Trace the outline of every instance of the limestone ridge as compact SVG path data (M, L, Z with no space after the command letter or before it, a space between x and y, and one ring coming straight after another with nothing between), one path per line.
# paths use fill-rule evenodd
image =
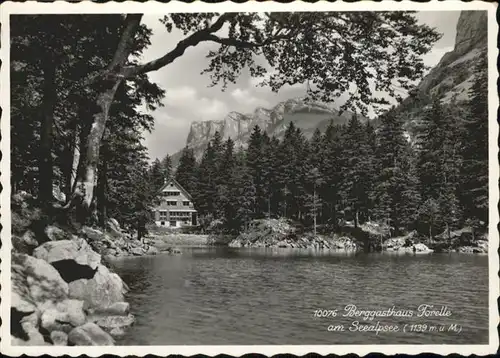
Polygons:
M458 101L468 99L468 92L473 78L472 73L473 65L478 55L487 50L487 11L462 11L458 20L456 30L455 46L453 50L445 54L437 65L429 73L422 81L418 87L419 91L429 94L437 94L442 95L443 101L449 102L455 93Z
M236 149L246 147L246 143L253 129L257 125L271 136L282 138L287 127L291 121L303 131L305 136L310 138L316 128L324 130L332 118L335 123L347 123L353 114L347 111L341 114L331 105L318 102L306 101L302 98L294 98L279 103L271 109L259 107L255 109L253 113L243 114L236 112L229 112L223 120L207 121L198 121L192 122L186 145L194 150L196 158L200 159L204 149L217 131L221 133L224 140L230 137L234 140ZM173 157L174 162L180 157L180 153L175 153ZM364 121L364 118L359 118Z
M479 55L487 50L487 11L462 11L458 21L454 49L446 53L435 67L431 69L418 85L414 95L408 97L396 108L402 119L407 135L410 140L416 139L422 128L424 111L431 104L431 99L435 96L440 99L442 103L450 103L454 98L457 105L461 105L471 97L469 92L474 80L474 69ZM378 126L379 118L374 119L374 125Z

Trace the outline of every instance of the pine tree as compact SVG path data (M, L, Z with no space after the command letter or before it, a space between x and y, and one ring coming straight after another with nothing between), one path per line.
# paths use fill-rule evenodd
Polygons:
M250 221L254 216L253 210L256 192L251 173L251 168L247 166L245 161L244 161L235 167L231 180L230 195L230 206L232 215L228 219L228 224L231 229L237 231L247 228Z
M196 195L197 183L197 165L193 150L186 146L183 150L180 157L179 162L177 169L175 173L175 180L186 190L194 196Z
M341 210L341 197L340 195L343 178L343 162L344 158L343 127L339 125L334 125L332 120L324 133L323 144L321 172L325 182L320 194L323 199L323 212L327 222L334 227L338 226L339 213Z
M318 189L324 184L324 180L321 173L317 167L312 167L308 174L307 179L311 191L308 193L306 208L307 206L309 216L313 217L313 233L315 237L317 234L317 219L318 215L321 211L321 200L318 194Z
M267 201L266 186L264 182L264 152L265 154L264 145L264 134L258 125L256 125L251 133L246 154L246 164L250 171L255 189L255 197L254 210L256 217L263 217L267 211Z
M436 223L440 221L439 212L440 214L439 203L435 200L431 198L422 203L419 209L419 220L427 224L428 228L428 232L429 238L432 241L434 234L435 234L433 230L436 224Z
M461 187L462 195L462 200L465 211L465 216L475 226L479 226L478 223L482 221L483 225L488 223L488 106L488 92L487 59L486 54L482 54L474 70L474 82L470 90L470 99L468 105L468 112L465 119L462 142L462 149L461 154L463 158L463 165L461 169L461 173L462 183Z
M213 217L214 213L214 205L217 193L217 187L215 181L217 177L216 154L210 141L204 153L199 167L197 179L197 186L196 203L200 215L208 217Z
M360 213L363 211L366 199L369 195L369 182L374 179L368 177L369 161L373 157L370 157L370 150L367 139L367 134L364 127L358 119L356 115L353 115L346 129L344 136L344 151L346 160L344 164L344 179L342 183L342 189L341 194L350 207L353 214L354 223L356 228L358 226Z
M161 165L163 169L164 175L165 178L168 179L172 178L173 174L173 168L171 156L168 153L161 162Z
M224 144L224 151L221 158L221 163L218 175L219 175L220 181L216 186L217 196L214 204L215 210L215 217L223 219L225 223L228 223L228 219L232 214L230 192L231 182L232 176L236 163L234 152L234 141L229 137Z
M419 176L420 188L420 192L422 196L422 200L426 201L430 198L436 199L440 194L442 171L441 163L442 157L442 148L445 132L444 124L445 118L444 110L438 98L434 98L431 106L425 110L423 122L423 130L417 140L417 145L419 153L418 164L417 162Z
M161 186L164 184L165 180L164 169L159 159L155 159L155 160L152 165L150 171L150 176L149 176L152 182L153 187L157 189L155 190L160 190Z
M375 212L379 220L384 221L394 229L395 233L398 233L402 222L401 214L409 204L405 202L404 192L407 192L409 184L407 168L404 167L408 159L406 155L408 144L406 140L400 119L396 116L393 109L384 114L378 136L377 158L379 174L377 180L377 184L375 188L375 199L376 203Z

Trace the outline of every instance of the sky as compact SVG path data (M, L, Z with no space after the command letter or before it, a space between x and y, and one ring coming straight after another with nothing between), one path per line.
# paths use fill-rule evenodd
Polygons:
M163 158L167 154L173 154L185 146L190 126L192 121L221 120L231 111L246 113L253 112L256 107L271 108L283 100L305 95L305 88L299 85L283 87L278 93L273 93L270 89L256 86L257 81L244 72L239 78L236 84L230 86L223 92L220 87L209 87L210 79L208 74L200 75L209 63L205 57L209 50L217 46L212 43L202 43L197 46L189 48L184 54L169 65L159 70L148 74L150 79L167 91L163 102L164 106L150 113L155 119L155 129L150 133L144 133L144 145L148 148L150 159ZM428 11L416 13L418 21L433 27L443 35L430 52L424 56L424 63L430 67L436 65L444 54L454 48L456 26L460 11ZM184 37L182 33L173 31L169 34L159 20L161 16L155 15L145 15L141 21L152 29L151 44L143 54L141 61L146 62L160 57L170 50Z

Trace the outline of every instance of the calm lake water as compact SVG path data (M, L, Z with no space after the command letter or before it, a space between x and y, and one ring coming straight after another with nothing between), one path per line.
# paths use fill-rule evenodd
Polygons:
M114 262L114 267L131 289L127 297L137 321L117 343L123 345L195 345L297 344L488 344L488 256L448 254L415 255L320 253L282 249L183 248L183 254L178 256L161 255L148 257L128 258ZM366 320L361 317L345 317L345 305L354 304L358 310L382 311L390 309L412 311L413 317L376 317L372 320ZM434 310L446 305L447 317L417 317L417 307L423 304L434 305ZM360 332L352 321L379 327L389 325L398 327L398 332ZM411 324L427 324L426 328L414 326L427 332L408 332ZM331 310L323 313L330 317L314 317L316 310ZM339 329L343 326L345 331L327 331L329 327Z

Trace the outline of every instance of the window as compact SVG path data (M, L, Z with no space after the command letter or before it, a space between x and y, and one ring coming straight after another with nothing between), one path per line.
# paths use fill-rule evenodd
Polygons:
M190 202L188 201L183 201L183 205L185 206L189 206L190 204Z
M171 217L182 218L186 218L190 217L190 212L178 211L174 211L170 212Z
M179 196L180 194L180 192L178 191L168 191L164 192L164 195L167 196Z
M170 226L172 227L176 227L177 222L173 220L170 221Z
M160 211L160 219L166 219L167 215L167 211Z
M167 201L167 206L176 206L177 204L177 202L175 201Z

